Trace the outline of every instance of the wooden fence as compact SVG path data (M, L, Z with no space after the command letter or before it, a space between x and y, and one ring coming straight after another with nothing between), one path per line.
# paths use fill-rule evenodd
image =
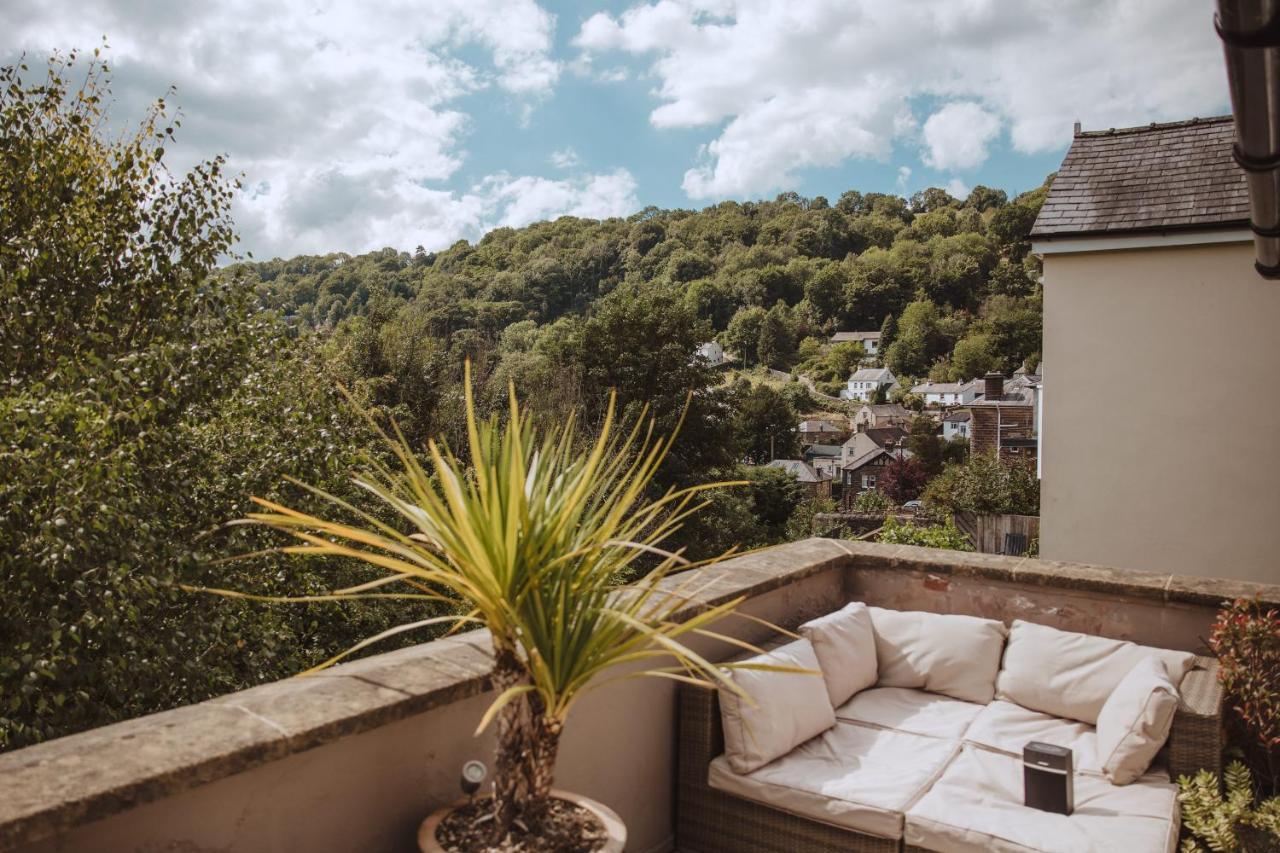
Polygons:
M978 551L984 553L1020 556L1026 554L1029 547L1038 542L1040 520L1038 516L999 514L956 513L954 517L956 526L969 537Z

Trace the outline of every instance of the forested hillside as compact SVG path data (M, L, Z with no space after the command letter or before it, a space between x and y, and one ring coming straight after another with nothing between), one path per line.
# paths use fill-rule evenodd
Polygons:
M907 198L877 193L845 192L836 203L785 193L767 202L727 202L699 211L647 209L625 220L596 221L567 218L490 232L475 246L463 241L440 253L381 251L355 257L339 254L235 265L223 274L252 277L263 303L326 335L345 377L424 436L442 427L440 405L457 384L459 364L468 357L478 364L492 398L510 378L556 413L584 401L594 410L608 387L617 387L624 400L674 401L692 388L685 354L715 335L745 361L787 370L798 365L835 388L846 365L832 365L817 344L836 330L884 330L887 364L898 376L964 380L994 368L1010 372L1025 360L1038 363L1040 344L1038 265L1028 254L1028 233L1047 189L1047 184L1010 201L1003 192L979 186L961 201L934 187Z

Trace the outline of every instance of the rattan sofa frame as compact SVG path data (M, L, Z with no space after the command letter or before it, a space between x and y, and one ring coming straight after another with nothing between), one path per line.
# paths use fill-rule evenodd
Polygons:
M717 692L701 687L682 684L678 691L678 752L676 814L676 848L683 853L822 853L826 851L848 851L873 853L924 852L899 840L880 837L838 827L776 809L712 788L708 783L709 763L725 751ZM1201 657L1180 686L1181 699L1166 749L1166 761L1173 779L1205 769L1220 773L1223 747L1222 699L1217 660Z

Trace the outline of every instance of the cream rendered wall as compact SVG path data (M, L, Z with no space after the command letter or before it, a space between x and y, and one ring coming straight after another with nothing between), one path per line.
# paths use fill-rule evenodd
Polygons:
M1280 583L1280 396L1273 391L1280 368L1280 281L1268 281L1255 274L1252 243L1224 244L1044 255L1044 362L1050 365L1043 413L1041 557L1155 571Z

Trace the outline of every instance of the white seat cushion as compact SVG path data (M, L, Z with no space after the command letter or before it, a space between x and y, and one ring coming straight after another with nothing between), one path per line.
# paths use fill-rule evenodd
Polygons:
M1114 783L1120 785L1128 784L1142 776L1167 740L1178 703L1178 692L1169 679L1166 669L1158 659L1150 657L1139 662L1115 689L1101 710L1097 726L1098 756L1105 774Z
M1007 629L1002 622L963 615L947 615L924 612L906 612L869 607L875 633L879 686L916 688L970 702L985 704L993 698Z
M935 780L959 748L956 742L838 722L835 727L758 770L744 775L735 773L723 755L710 763L709 780L711 787L796 815L883 838L898 839L902 836L903 813Z
M876 687L859 693L836 709L837 720L857 722L921 735L954 740L960 739L976 716L983 710L984 706L914 689L891 687Z
M1189 653L1158 649L1086 634L1062 631L1048 626L1014 620L997 682L997 696L1030 709L1095 725L1102 707L1116 687L1141 659L1156 655L1164 665L1175 688L1194 664L1194 656Z
M732 679L753 701L749 702L725 687L719 687L720 706L727 759L738 772L749 772L789 752L795 747L835 725L834 711L811 644L806 638L777 647L767 653L738 662L737 667L754 664L799 669L807 672L776 671L736 668L729 670Z
M853 602L839 610L801 625L798 632L812 642L833 705L840 705L859 692L875 684L877 679L877 664L875 639L868 607L863 602Z
M982 708L965 732L964 739L967 743L1003 753L1020 760L1027 742L1038 741L1072 749L1074 769L1078 772L1101 774L1102 770L1097 753L1097 737L1093 726L1071 720L1067 720L1027 709L1009 702L997 700Z
M1067 816L1024 807L1022 760L967 745L928 792L907 810L904 834L906 843L927 849L955 853L985 853L989 851L1051 853L1099 853L1106 850L1128 853L1171 853L1176 847L1180 822L1175 785L1148 780L1125 786L1114 786L1102 777L1083 775L1074 776L1074 813Z

